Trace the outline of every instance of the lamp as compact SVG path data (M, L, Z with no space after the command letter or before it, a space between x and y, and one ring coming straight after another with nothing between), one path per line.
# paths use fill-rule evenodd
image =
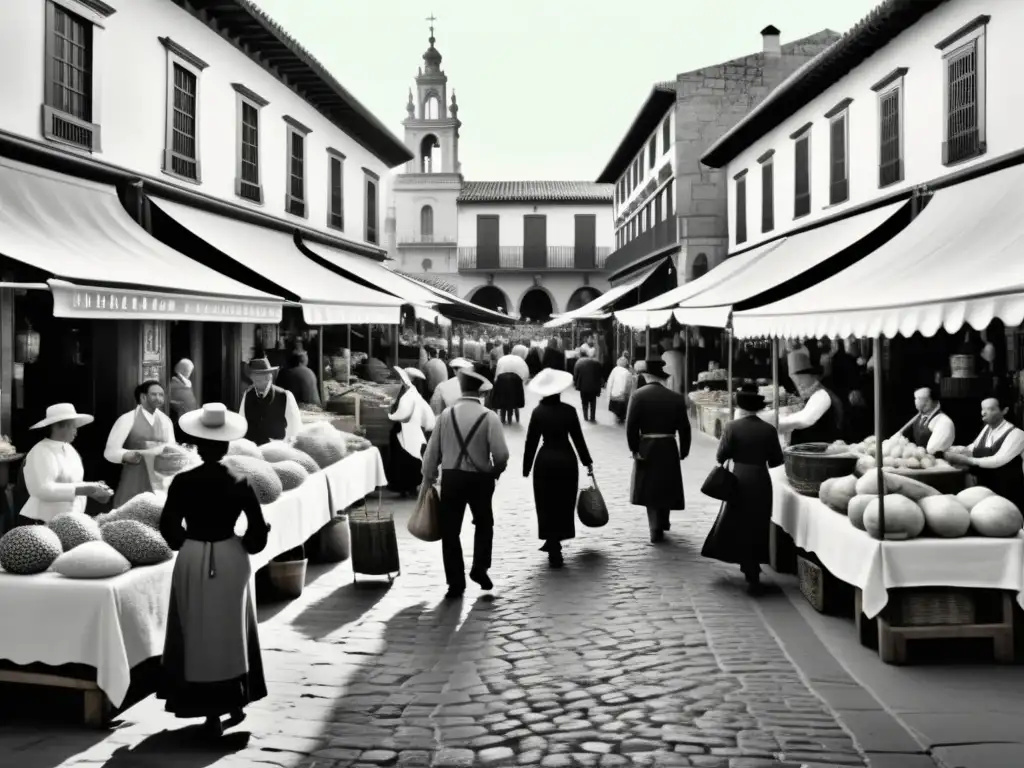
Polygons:
M15 362L19 363L32 364L37 361L40 351L41 338L39 333L33 329L30 322L26 321L26 328L16 334L15 345Z

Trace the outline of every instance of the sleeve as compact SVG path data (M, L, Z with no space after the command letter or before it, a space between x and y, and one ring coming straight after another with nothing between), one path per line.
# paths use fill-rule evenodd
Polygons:
M257 554L263 551L267 545L270 526L266 521L260 504L254 490L248 483L238 483L236 487L239 494L242 509L247 521L247 528L242 537L242 545L249 554Z
M639 451L640 437L640 431L639 420L636 413L636 393L632 393L628 403L625 428L628 447L631 453L635 454Z
M388 419L392 421L403 422L409 421L414 415L415 401L415 390L408 389L400 398L396 404L396 407L393 413L388 413Z
M531 415L527 430L524 448L523 465L523 473L524 477L528 476L532 468L540 440L540 429L538 425L538 414L536 409Z
M768 464L769 468L774 468L784 464L784 456L780 442L777 433L773 430L770 436L771 437L768 448Z
M133 424L135 411L133 410L119 417L115 422L108 436L104 452L104 457L109 463L119 464L123 463L124 457L127 452L124 448L124 444L130 434Z
M78 483L65 483L56 481L60 471L59 463L56 456L47 450L43 449L37 451L33 449L28 455L24 464L23 471L26 488L30 496L45 502L70 502L75 499Z
M286 438L290 439L298 435L302 427L302 414L300 409L294 396L290 391L286 391Z
M983 428L972 442L967 446L968 452L973 452L973 449L976 448L985 432L987 428Z
M578 414L575 408L571 408L569 428L569 434L576 449L581 464L588 467L592 465L593 461L588 449L582 430Z
M827 412L831 406L831 399L825 390L818 390L811 397L802 410L796 413L779 416L779 432L792 431L798 429L805 429L817 423Z
M184 511L189 502L186 498L188 482L184 477L171 481L160 517L159 529L161 536L165 539L172 550L179 551L185 540L185 530L183 526Z
M1002 467L1017 458L1019 464L1019 458L1024 451L1024 431L1014 427L1003 441L997 453L993 456L975 459L975 465L984 469L992 469ZM1024 474L1024 466L1020 469Z
M510 457L510 453L505 438L504 429L498 416L494 411L488 411L486 422L492 462L496 473L501 474L506 468Z
M431 485L437 481L442 457L440 441L443 426L446 416L443 412L437 419L434 430L429 438L422 460L422 478Z
M679 451L681 460L688 458L692 443L692 434L686 402L680 394L680 403L678 406L679 413L677 419L678 423L676 428L679 438Z
M723 465L733 458L732 447L732 443L733 423L731 422L726 425L718 446L716 454L716 460L718 464Z
M955 438L955 427L951 419L944 414L940 414L934 420L931 436L928 441L927 448L928 453L934 455L947 451L954 444Z

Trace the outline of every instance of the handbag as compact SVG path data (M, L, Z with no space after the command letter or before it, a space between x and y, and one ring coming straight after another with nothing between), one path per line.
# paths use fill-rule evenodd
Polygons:
M580 491L577 501L577 513L581 523L586 527L597 528L606 525L610 519L606 503L597 485L596 479L591 471L590 476L592 485Z
M738 481L735 475L723 465L718 465L712 469L701 488L702 493L714 499L724 502L732 501L738 491Z
M415 509L407 525L408 532L416 538L428 542L435 542L441 539L440 515L439 510L440 503L438 493L435 486L431 483L424 481L421 485Z

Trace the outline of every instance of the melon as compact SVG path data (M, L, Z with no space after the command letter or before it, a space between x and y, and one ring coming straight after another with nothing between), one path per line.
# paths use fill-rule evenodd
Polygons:
M26 525L13 528L0 538L0 567L9 574L32 575L44 572L52 565L63 552L60 540L55 532L43 525Z
M124 557L133 566L153 565L170 560L174 553L161 535L146 524L133 520L119 520L102 527L103 540Z
M884 472L885 493L894 493L903 495L915 501L921 498L939 495L937 490L917 480L889 472ZM856 486L856 493L878 495L877 472L869 472L858 480Z
M974 506L984 499L996 495L993 491L983 486L976 486L965 489L957 494L957 498L968 510L972 510Z
M312 458L321 469L333 465L347 456L347 448L345 442L335 430L335 435L329 435L322 433L304 433L295 437L295 447Z
M923 498L918 503L924 513L927 529L938 536L946 538L957 538L966 535L971 525L971 518L969 510L953 495L941 495Z
M877 464L874 456L868 455L863 455L858 459L855 470L858 475L863 475L877 467Z
M1007 538L1016 536L1024 526L1024 518L1017 506L1002 496L990 495L979 501L970 509L969 514L970 523L974 530L982 536Z
M158 531L164 503L164 498L152 492L145 492L132 497L120 507L108 513L102 514L97 517L97 521L101 526L116 521L133 520L144 524Z
M245 456L259 459L263 457L259 447L253 442L247 439L242 438L229 442L228 456Z
M298 462L289 460L271 463L271 466L277 475L282 485L283 491L293 490L301 485L308 479L309 473Z
M102 540L99 525L96 520L84 513L72 511L62 514L53 519L48 526L57 536L65 553L87 542Z
M926 523L922 508L914 501L906 496L894 493L884 495L885 521L885 533L888 538L897 539L910 539L918 537L924 531ZM867 532L878 539L880 531L879 508L879 500L875 496L865 509L863 520Z
M262 460L246 456L234 455L223 458L222 463L237 480L245 480L253 490L261 504L269 504L278 500L283 492L283 485L278 475L270 464Z
M828 478L822 481L819 487L818 499L823 503L827 505L827 498L829 493L837 478L831 477L833 478Z
M857 477L852 475L833 479L824 493L819 492L819 498L828 506L834 510L842 513L846 513L850 502L856 494Z
M262 457L266 462L275 463L289 461L296 462L304 468L307 474L313 474L319 470L319 466L308 454L304 453L289 443L282 441L271 441L260 447Z
M861 530L865 530L864 519L864 514L869 503L876 498L874 495L863 494L854 496L849 503L847 510L847 514L852 525Z

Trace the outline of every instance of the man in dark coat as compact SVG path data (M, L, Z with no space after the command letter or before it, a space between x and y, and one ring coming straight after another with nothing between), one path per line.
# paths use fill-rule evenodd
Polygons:
M297 403L317 406L321 405L319 386L316 375L308 366L308 358L306 352L298 349L292 351L289 357L288 366L279 373L277 379L277 386L292 393Z
M593 347L582 346L580 350L580 357L573 370L573 379L574 385L580 395L584 421L596 422L596 401L601 392L603 385L603 372L600 364L592 355Z
M691 430L688 416L687 399L682 395L668 389L665 385L668 377L663 360L647 360L643 376L645 383L631 395L626 418L626 433L628 445L634 459L631 493L631 503L646 507L652 544L664 539L664 532L670 529L670 510L684 510L685 502L680 461L688 456L691 445Z

